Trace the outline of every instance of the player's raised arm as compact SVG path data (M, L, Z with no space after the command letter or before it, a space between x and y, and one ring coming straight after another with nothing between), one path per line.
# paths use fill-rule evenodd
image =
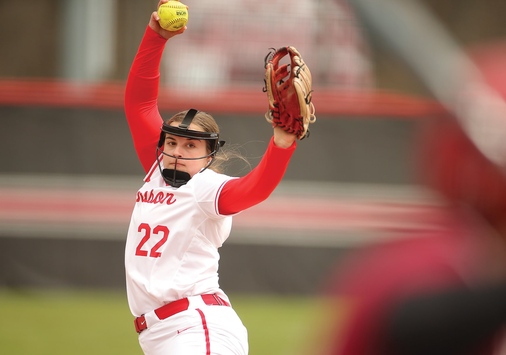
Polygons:
M265 90L267 94L269 107L265 117L273 126L273 137L259 165L244 177L229 181L225 185L219 199L219 212L226 215L239 212L255 205L265 200L274 190L283 178L291 157L296 147L296 139L300 140L309 136L309 124L316 122L315 110L312 100L312 79L310 71L300 54L295 48L289 46L275 50L266 57L265 68ZM280 65L281 60L286 57L291 63Z
M143 168L147 172L152 165L155 157L153 151L158 142L162 119L158 110L158 95L160 75L160 63L167 40L182 33L186 30L186 26L176 31L170 31L162 28L159 23L160 17L156 10L151 15L148 25L130 70L126 85L124 106L126 116L132 136L134 146ZM167 0L160 0L159 6L167 2Z

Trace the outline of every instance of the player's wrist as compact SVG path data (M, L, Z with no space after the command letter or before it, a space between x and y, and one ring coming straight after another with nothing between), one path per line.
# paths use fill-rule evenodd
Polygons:
M274 130L274 144L278 147L286 149L286 148L290 148L296 140L296 135L294 134L289 133L285 131L279 127L275 127Z

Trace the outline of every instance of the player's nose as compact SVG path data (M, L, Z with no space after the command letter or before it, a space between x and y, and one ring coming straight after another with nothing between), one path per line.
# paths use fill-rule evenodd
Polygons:
M179 158L182 157L181 150L180 146L178 145L174 148L173 153L174 156Z

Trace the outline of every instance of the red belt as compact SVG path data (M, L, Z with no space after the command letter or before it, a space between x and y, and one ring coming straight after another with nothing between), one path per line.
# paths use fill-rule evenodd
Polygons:
M157 316L160 320L163 320L188 309L190 303L188 298L183 298L169 303L159 308L154 311ZM215 305L230 306L230 304L215 294L205 294L200 296L206 305ZM147 329L146 321L144 315L140 315L142 316L135 318L134 323L137 333L141 333L143 330Z

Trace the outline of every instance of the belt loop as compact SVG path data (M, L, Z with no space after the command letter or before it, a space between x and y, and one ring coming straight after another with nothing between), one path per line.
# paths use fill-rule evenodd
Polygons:
M142 315L141 316L134 319L134 323L136 331L139 335L143 330L147 329L147 325L146 322L145 317L146 316Z

